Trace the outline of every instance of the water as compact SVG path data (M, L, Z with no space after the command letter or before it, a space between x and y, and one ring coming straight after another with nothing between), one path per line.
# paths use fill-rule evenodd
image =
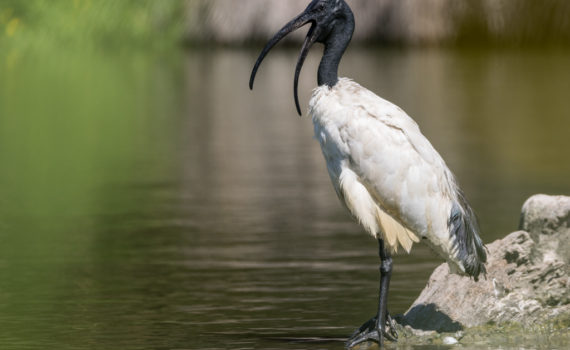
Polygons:
M10 53L0 60L0 328L1 349L306 349L341 349L344 339L375 312L378 275L376 244L347 215L334 194L309 118L296 118L292 95L292 80L297 51L273 51L260 70L253 93L247 89L249 73L258 51L236 50L203 50L162 54L116 54L21 55ZM521 205L533 193L570 194L568 93L570 89L569 50L418 50L368 49L351 47L341 67L341 72L402 107L415 119L455 173L482 222L484 242L490 242L516 229ZM421 244L409 255L396 256L388 309L394 314L403 313L419 293L439 260ZM305 107L315 80L318 53L316 49L305 65L300 84L301 103Z

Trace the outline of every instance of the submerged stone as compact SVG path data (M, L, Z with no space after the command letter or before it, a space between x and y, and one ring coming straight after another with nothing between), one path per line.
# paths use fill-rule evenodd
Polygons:
M442 343L446 345L450 345L457 344L458 342L458 340L453 337L449 336L445 337L444 336Z

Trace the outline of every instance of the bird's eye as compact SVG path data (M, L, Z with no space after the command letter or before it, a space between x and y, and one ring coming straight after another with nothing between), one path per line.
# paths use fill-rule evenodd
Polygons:
M321 3L317 6L317 9L319 12L324 11L325 7L325 5Z

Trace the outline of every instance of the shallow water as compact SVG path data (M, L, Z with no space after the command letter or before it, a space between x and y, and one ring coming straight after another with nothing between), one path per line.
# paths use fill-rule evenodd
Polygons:
M378 280L377 245L347 215L334 194L309 118L296 118L292 95L292 79L297 50L273 51L261 68L253 93L246 87L257 50L202 50L183 53L147 54L7 55L0 60L0 345L2 349L58 348L89 349L341 349L344 338L375 312ZM386 50L350 48L340 72L401 106L414 118L456 175L481 220L484 242L490 242L516 229L521 205L533 193L570 194L568 93L570 89L570 50ZM425 246L417 245L410 255L396 256L388 309L394 314L404 312L424 286L433 268L441 262ZM301 104L306 107L319 58L316 49L305 65L300 85Z

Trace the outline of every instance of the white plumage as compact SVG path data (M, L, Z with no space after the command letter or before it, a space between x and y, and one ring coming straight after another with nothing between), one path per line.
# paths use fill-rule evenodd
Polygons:
M448 224L453 204L458 202L456 182L442 158L420 131L418 126L402 109L378 96L349 79L341 78L332 88L325 85L315 89L309 104L309 109L314 125L315 135L321 146L332 182L339 197L353 215L371 235L385 240L391 251L396 252L399 244L409 253L413 243L422 238L437 252L448 261L453 271L464 274L463 264L458 260L454 243L455 237L450 234Z
M297 111L301 115L297 92L298 80L301 68L311 46L316 42L323 43L325 47L317 75L319 87L314 90L308 109L313 119L315 135L320 143L332 182L341 201L366 230L378 240L380 263L380 288L377 314L355 331L346 344L347 349L368 340L378 342L382 347L384 338L395 341L397 337L394 322L387 309L388 289L392 271L392 254L401 246L409 253L413 244L421 238L446 260L453 272L470 275L476 280L485 270L486 255L484 246L478 235L478 225L474 214L442 158L421 133L416 123L401 109L346 78L338 78L338 66L354 30L354 15L345 0L312 0L304 11L284 26L264 47L253 68L249 84L252 89L256 73L262 61L271 48L288 34L306 24L311 23L297 62L294 81L294 95Z

